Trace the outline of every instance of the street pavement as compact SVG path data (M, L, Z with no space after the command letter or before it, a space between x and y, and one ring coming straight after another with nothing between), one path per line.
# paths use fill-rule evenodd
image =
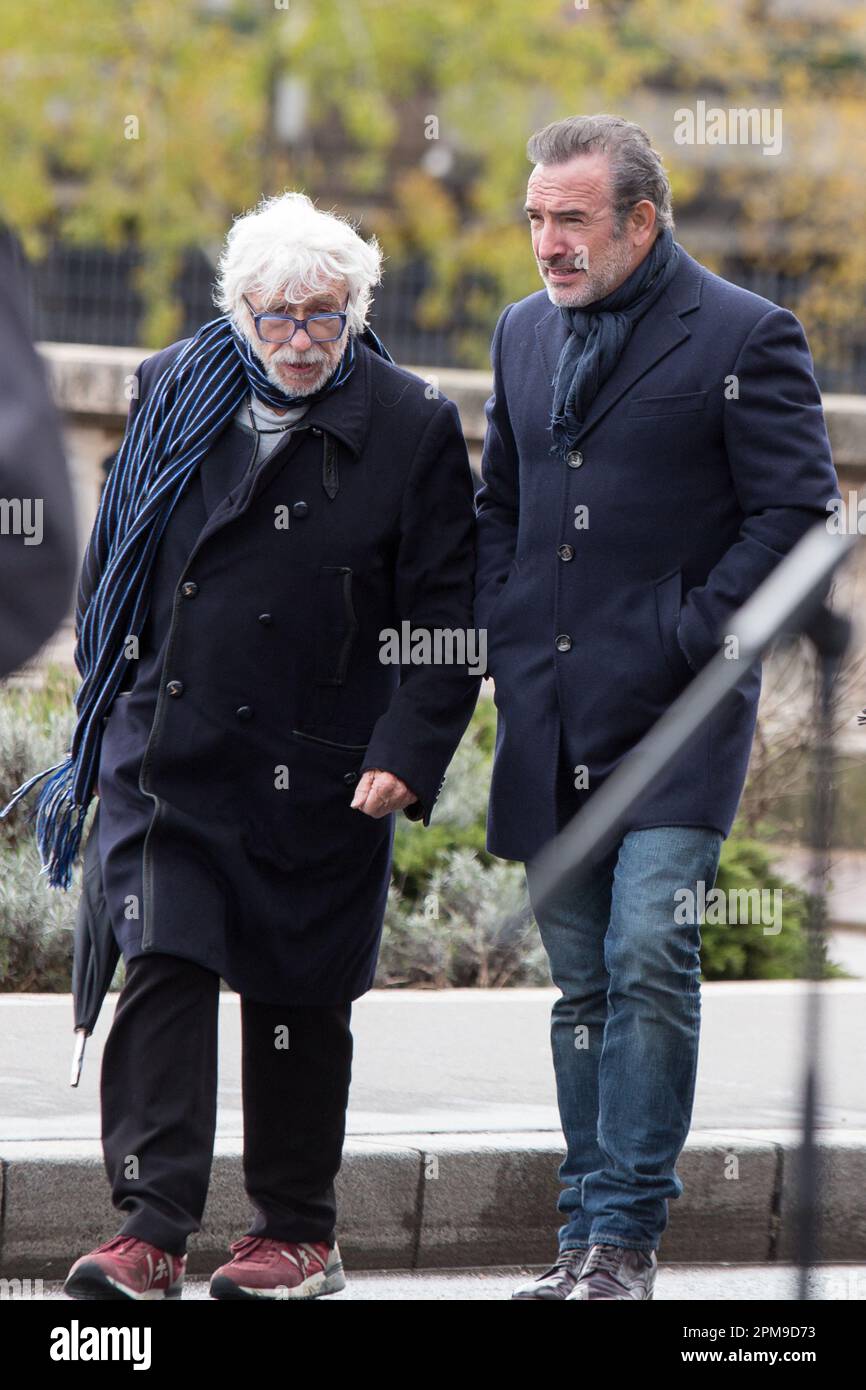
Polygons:
M318 1301L325 1303L353 1301L508 1301L514 1288L539 1271L539 1267L515 1267L384 1273L365 1271L348 1273L346 1290ZM792 1265L660 1265L653 1301L789 1301L798 1299L798 1270ZM821 1266L810 1275L810 1296L819 1301L866 1300L866 1265L841 1264ZM209 1300L207 1280L186 1280L183 1299ZM43 1298L66 1301L60 1281L43 1285Z
M548 1031L553 988L495 991L372 991L354 1004L355 1053L348 1130L354 1136L420 1133L559 1131ZM783 1129L800 1125L806 988L798 982L731 982L702 986L702 1031L693 1130ZM117 996L109 997L88 1048L79 1088L68 1085L73 1038L71 1001L67 995L0 995L0 1141L99 1138L99 1076L102 1049ZM819 1123L825 1127L866 1130L866 1068L862 1066L866 979L822 983ZM225 990L220 999L219 1106L218 1135L227 1140L242 1136L239 999Z
M515 1275L490 1271L509 1262L549 1260L555 1247L556 1170L562 1147L549 1047L549 1017L553 988L496 991L371 991L354 1008L355 1055L346 1154L338 1183L345 1259L369 1274L352 1273L343 1300L492 1300L509 1297ZM679 1165L686 1187L665 1236L661 1299L795 1298L788 1262L796 1257L796 1203L807 985L784 982L711 983L702 989L702 1039L692 1133ZM61 1279L72 1260L116 1231L99 1143L99 1060L117 996L107 1001L77 1089L69 1087L72 1010L68 995L0 995L0 1176L3 1182L0 1274ZM822 982L818 1122L820 1147L821 1247L828 1279L844 1259L842 1291L817 1297L850 1301L865 1297L866 1089L862 1045L866 979ZM207 1298L204 1276L225 1258L225 1250L249 1222L249 1203L243 1190L239 999L226 990L220 998L219 1110L215 1168L202 1231L191 1238L189 1298ZM772 1294L759 1261L771 1261Z

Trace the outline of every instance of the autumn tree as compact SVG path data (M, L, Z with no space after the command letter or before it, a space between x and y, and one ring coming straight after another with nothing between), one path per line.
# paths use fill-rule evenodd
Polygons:
M860 231L866 187L864 133L864 22L853 8L828 4L816 12L763 0L574 0L200 0L68 0L63 6L35 6L8 0L0 13L0 140L4 213L36 255L54 239L116 247L132 243L142 252L139 284L147 306L144 341L161 344L177 330L176 280L185 250L199 246L212 258L231 218L265 194L293 186L356 215L364 231L377 231L391 266L410 254L427 260L434 274L417 312L429 323L449 322L458 295L469 327L460 348L467 365L485 365L490 328L501 305L540 287L522 214L528 134L549 120L579 111L612 110L645 122L670 167L679 222L707 199L749 260L805 277L799 310L813 338L836 331L863 313L866 255ZM681 149L673 141L674 111L699 99L726 105L780 106L785 120L785 154L774 162L755 150ZM721 270L724 252L692 243L689 248Z

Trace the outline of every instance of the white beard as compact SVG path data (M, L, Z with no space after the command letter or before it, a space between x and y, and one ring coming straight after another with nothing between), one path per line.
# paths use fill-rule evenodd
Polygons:
M310 377L290 385L279 373L277 363L282 360L290 363L299 361L310 362L313 349L301 355L290 348L283 348L267 362L262 364L271 383L287 394L298 396L310 395L319 390L327 381L336 369L337 364L327 357L321 358L317 355L313 360L318 364L318 370Z
M307 396L319 390L327 381L339 365L319 349L310 348L306 353L296 352L288 343L267 359L262 355L260 341L246 333L245 327L240 327L270 382L279 390L288 395ZM309 378L290 386L276 368L279 361L292 363L297 362L316 362L320 368Z

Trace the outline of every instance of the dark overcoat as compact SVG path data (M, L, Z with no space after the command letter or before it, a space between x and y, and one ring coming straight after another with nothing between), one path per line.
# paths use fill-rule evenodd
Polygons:
M373 766L399 775L420 798L405 814L427 825L453 752L471 716L481 679L462 665L389 665L380 658L384 629L468 629L472 619L474 528L471 471L456 407L417 378L358 344L355 370L344 385L311 408L269 458L251 468L252 436L229 422L186 486L161 539L151 581L151 601L138 655L105 722L99 772L98 840L115 930L127 958L143 951L182 955L217 971L235 990L267 1003L330 1004L357 997L372 984L387 892L395 815L375 820L349 807L360 772ZM147 360L140 370L140 401L183 344L175 344ZM80 580L86 598L88 562Z
M637 324L618 364L590 406L575 448L565 462L549 453L552 380L568 328L543 290L505 308L493 337L494 392L487 404L487 429L479 494L476 624L488 629L488 664L495 681L498 725L488 831L491 852L526 861L587 801L719 647L727 620L826 509L838 487L809 349L795 315L714 275L681 250L681 264L666 291ZM712 827L727 837L741 796L753 735L762 675L757 662L688 751L632 808L625 829L675 824Z
M78 554L73 494L62 445L59 420L48 389L43 366L32 344L26 310L27 273L20 247L10 233L0 227L0 430L0 680L23 663L50 637L67 612L73 594ZM19 506L26 529L20 534L15 531Z

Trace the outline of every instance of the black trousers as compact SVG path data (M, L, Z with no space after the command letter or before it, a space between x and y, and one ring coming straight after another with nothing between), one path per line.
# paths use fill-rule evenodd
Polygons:
M115 1207L129 1213L119 1233L133 1235L175 1255L185 1254L187 1235L200 1229L212 1164L216 1122L219 977L212 971L179 957L154 952L131 959L104 1050L101 1076L102 1144ZM334 1181L341 1162L352 1063L351 1002L339 1007L267 1006L241 997L244 1144L243 1165L245 1188L256 1212L247 1233L290 1241L334 1241L336 1213Z

